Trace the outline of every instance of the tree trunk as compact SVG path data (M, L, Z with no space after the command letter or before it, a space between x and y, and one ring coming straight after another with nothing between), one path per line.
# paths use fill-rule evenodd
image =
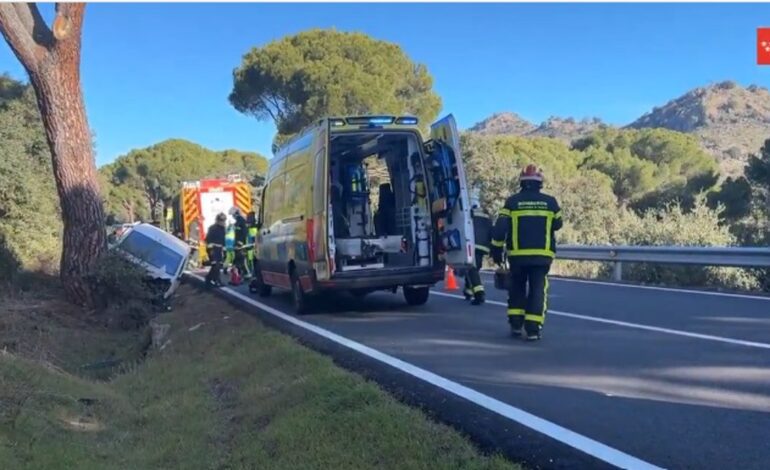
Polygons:
M34 4L5 4L0 11L0 30L27 71L36 94L52 157L53 171L61 206L63 222L63 249L60 275L66 291L73 302L93 305L94 299L86 278L95 262L106 249L106 238L103 207L80 83L80 66L81 32L85 4L57 4L53 30L49 30Z
M124 200L122 203L128 223L133 223L135 219L135 208L133 200Z

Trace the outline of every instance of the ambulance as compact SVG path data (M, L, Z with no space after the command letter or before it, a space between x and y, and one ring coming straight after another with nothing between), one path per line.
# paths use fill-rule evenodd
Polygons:
M408 305L423 305L428 299L431 286L443 279L446 267L463 268L473 264L474 243L468 191L460 150L458 130L453 116L449 115L432 125L428 136L424 137L417 118L409 116L332 117L320 120L278 149L271 160L258 215L258 230L254 278L250 287L253 292L267 297L274 288L290 289L297 313L306 313L311 297L327 292L344 290L362 296L377 290L402 291Z

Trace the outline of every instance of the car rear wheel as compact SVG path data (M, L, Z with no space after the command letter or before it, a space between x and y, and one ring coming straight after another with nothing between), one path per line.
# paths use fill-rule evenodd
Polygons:
M427 301L429 297L430 292L429 287L419 287L415 288L406 286L404 286L403 291L404 297L408 305L415 306L424 305Z

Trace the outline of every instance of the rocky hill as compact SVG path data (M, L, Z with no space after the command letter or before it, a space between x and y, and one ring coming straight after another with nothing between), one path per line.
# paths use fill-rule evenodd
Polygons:
M726 81L692 90L660 107L655 108L625 127L632 128L663 128L693 134L698 137L705 149L716 156L725 175L741 174L748 155L758 151L766 139L770 138L770 92L765 88L754 85L745 88L732 81ZM607 125L597 118L580 120L552 117L537 126L513 113L500 113L492 116L472 127L468 131L491 135L516 135L534 137L551 137L566 141L573 141Z
M551 117L539 125L534 124L514 113L498 113L473 126L469 131L485 135L515 135L533 137L548 137L560 139L568 142L587 135L596 130L608 126L597 118L578 120L570 118Z
M660 127L694 134L699 138L705 148L719 158L722 167L726 174L735 174L740 173L748 155L757 152L767 138L770 138L770 92L765 88L753 85L745 88L732 81L726 81L719 83L694 89L660 107L655 108L628 126L632 128L651 128Z
M495 114L473 126L469 131L485 135L525 135L536 129L535 125L514 113L507 112Z
M594 118L578 120L571 118L551 117L542 123L534 130L527 135L537 137L550 137L555 138L569 142L586 136L597 130L608 127L610 127L598 118Z

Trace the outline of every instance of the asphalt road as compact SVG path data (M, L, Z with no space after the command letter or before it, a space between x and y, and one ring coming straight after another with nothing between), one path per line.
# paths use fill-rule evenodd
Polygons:
M490 302L474 308L438 284L425 307L408 307L400 294L377 293L360 300L342 294L321 303L317 312L302 319L454 381L650 463L667 468L718 468L765 469L770 465L770 299L643 288L552 279L548 314L543 341L534 344L509 338L504 308L505 293L493 289L490 275L484 277ZM278 310L291 314L289 293L277 292L267 299L257 299Z

